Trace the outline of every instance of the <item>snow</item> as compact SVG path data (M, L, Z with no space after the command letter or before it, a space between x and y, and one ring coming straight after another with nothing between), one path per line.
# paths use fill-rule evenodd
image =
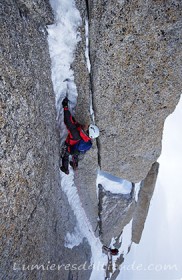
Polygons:
M123 254L124 258L128 253L128 251L131 245L132 241L131 242L132 234L132 221L134 220L132 220L124 227L123 232L120 238L120 240L122 243L120 248L119 251L120 254Z
M105 272L103 268L107 261L106 255L102 253L102 244L99 239L95 237L92 227L90 223L82 206L79 196L78 191L74 183L74 173L71 167L70 170L70 175L68 176L64 174L61 174L62 180L61 182L63 191L65 192L68 198L69 203L77 219L77 226L74 233L70 234L70 233L67 234L66 239L66 243L65 245L69 248L73 248L74 246L78 246L78 239L81 243L83 237L86 237L91 247L92 255L92 263L95 267L92 272L90 279L91 280L100 279L104 279Z
M138 201L138 197L140 189L142 186L142 182L138 182L140 183L135 183L135 201L137 202Z
M48 38L49 48L52 65L52 81L56 99L57 119L61 135L62 143L64 140L67 132L63 120L63 111L61 103L67 93L69 101L69 108L73 114L74 112L74 108L76 104L77 94L76 86L74 82L74 73L70 66L74 59L74 53L76 46L80 39L80 36L77 30L81 22L81 18L73 0L50 0L51 5L55 14L55 24L48 26ZM68 232L65 237L65 246L71 249L75 246L78 246L82 241L84 237L87 238L91 248L93 269L90 280L105 279L105 271L103 267L107 264L107 259L106 255L102 253L102 244L99 239L95 237L92 227L82 206L77 188L74 183L74 172L70 166L70 174L66 175L60 171L60 177L62 189L67 196L70 205L75 215L77 222L73 232ZM87 64L89 68L88 35L88 21L86 24L86 46L85 55L87 55Z
M86 43L85 55L87 66L88 71L91 76L91 65L90 61L89 46L89 30L88 19L86 19L85 22L85 41L86 39L85 45ZM93 122L94 124L95 122L95 117L93 107L93 99L92 92L90 89L90 115Z
M125 258L126 256L129 252L129 250L132 244L132 239L131 241L132 235L132 219L124 228L122 233L119 239L119 243L121 243L121 247L119 249L119 257L121 254ZM113 238L110 245L110 248L115 248L113 247L116 241L115 238ZM118 256L113 256L113 263L116 263ZM113 274L116 269L116 267L113 267L114 271L113 272Z
M82 241L83 239L83 235L81 231L79 229L77 225L74 229L74 232L70 233L68 232L65 238L65 247L72 249L74 246L78 246Z
M70 67L74 59L74 52L77 44L80 40L80 36L77 30L81 22L81 18L79 12L75 7L75 4L73 0L50 0L51 5L53 9L55 16L55 24L48 26L48 38L49 48L52 65L52 78L54 90L56 98L56 106L58 113L59 111L62 99L64 98L67 90L67 83L63 81L69 77L70 81L74 81L74 75L73 71ZM76 103L77 92L75 86L71 83L71 95L69 96L74 106Z
M89 31L88 20L85 20L85 28L86 44L85 55L87 64L87 68L90 74L91 69L91 65L89 57Z
M91 92L90 95L90 115L93 122L94 125L95 123L95 117L93 107L92 94Z
M110 191L111 193L118 194L127 194L131 192L132 187L132 183L128 181L112 175L106 172L102 171L98 171L97 181L97 185L100 184L101 184L106 191Z

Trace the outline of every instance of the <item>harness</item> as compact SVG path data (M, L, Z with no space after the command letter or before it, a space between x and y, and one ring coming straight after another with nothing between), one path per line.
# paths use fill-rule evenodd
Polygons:
M76 148L79 152L79 142L81 147L82 146L82 151L85 150L86 153L86 150L90 149L92 145L91 140L89 136L85 134L80 125L78 125L77 130L79 131L80 139L76 140L73 137L70 131L69 132L65 142L68 147L68 152L71 153L75 150L76 150ZM86 149L86 144L84 149L83 144L85 142L86 142L85 144L88 142L87 147ZM74 148L75 145L75 149ZM88 147L89 145L89 149Z

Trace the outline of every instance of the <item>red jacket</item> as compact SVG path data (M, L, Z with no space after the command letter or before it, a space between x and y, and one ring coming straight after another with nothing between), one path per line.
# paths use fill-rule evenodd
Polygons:
M74 119L70 113L67 107L65 107L64 110L64 122L68 130L68 135L66 139L66 142L68 146L73 146L77 143L82 139L86 142L87 142L92 139L82 130L82 126Z

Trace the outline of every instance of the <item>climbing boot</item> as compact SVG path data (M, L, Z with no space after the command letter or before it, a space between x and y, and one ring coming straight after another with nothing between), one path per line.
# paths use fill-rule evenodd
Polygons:
M74 171L75 170L76 170L78 166L78 164L77 164L72 161L70 161L70 164Z
M69 174L69 170L66 170L62 165L60 168L62 172L64 172L67 176Z

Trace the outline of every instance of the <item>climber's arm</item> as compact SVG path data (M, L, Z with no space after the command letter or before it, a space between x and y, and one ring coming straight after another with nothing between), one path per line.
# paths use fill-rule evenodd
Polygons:
M74 140L80 140L81 138L78 130L77 129L76 121L75 121L70 112L68 109L68 107L64 107L64 122L67 128L71 133Z

